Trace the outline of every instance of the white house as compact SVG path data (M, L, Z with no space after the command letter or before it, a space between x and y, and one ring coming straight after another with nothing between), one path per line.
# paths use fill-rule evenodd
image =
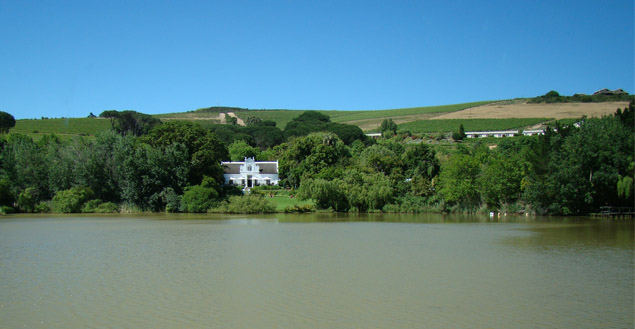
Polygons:
M467 132L465 133L467 138L473 138L494 137L514 137L517 133L518 135L518 130L509 130L507 131L479 131Z
M263 185L278 185L279 180L278 169L278 161L255 161L254 158L245 158L245 161L229 162L220 162L224 169L225 184L234 185L238 185L248 187Z
M523 133L524 136L544 135L544 130L542 129L536 129L532 130L524 130Z

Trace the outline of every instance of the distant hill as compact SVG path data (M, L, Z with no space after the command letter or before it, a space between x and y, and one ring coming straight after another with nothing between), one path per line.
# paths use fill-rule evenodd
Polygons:
M482 128L505 129L520 128L545 124L554 120L579 118L583 116L596 117L615 113L616 109L628 107L628 101L591 102L585 103L568 102L558 103L537 103L531 99L516 99L503 101L484 101L449 105L381 110L357 111L318 111L329 116L333 122L357 125L364 131L375 131L384 119L390 118L398 124L400 129L407 129L414 133L454 131L462 122L466 127L471 126ZM257 110L233 107L209 107L186 112L153 115L162 120L178 120L195 121L207 124L222 124L226 115L235 116L239 122L244 121L251 116L274 121L282 130L288 122L301 114L305 110L287 110L281 109ZM37 136L53 133L65 136L93 136L99 131L111 128L109 120L100 118L61 118L63 119L18 120L11 132Z

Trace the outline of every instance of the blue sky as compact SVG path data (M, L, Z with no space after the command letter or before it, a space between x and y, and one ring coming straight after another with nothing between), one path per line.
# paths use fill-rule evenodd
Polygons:
M254 109L281 109L368 110L451 104L475 101L537 96L554 89L565 95L621 88L634 94L634 5L632 0L600 1L188 1L36 1L0 0L0 109L20 118L61 117L85 117L91 112L98 114L105 110L133 110L150 114L187 111L210 106L233 106Z

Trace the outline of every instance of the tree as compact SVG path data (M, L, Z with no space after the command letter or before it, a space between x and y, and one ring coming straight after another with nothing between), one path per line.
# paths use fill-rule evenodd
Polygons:
M237 118L233 116L228 115L230 114L225 114L225 122L228 124L232 125L236 125L237 123Z
M13 206L14 199L14 195L12 191L11 190L11 182L5 178L1 178L3 179L0 179L0 206Z
M27 188L19 194L17 204L21 211L26 212L34 212L38 200L37 191L35 188Z
M479 178L479 183L481 187L481 194L485 203L490 206L498 208L503 204L509 204L515 202L521 196L521 182L523 177L524 167L523 162L517 157L498 156L493 159L484 169L482 174Z
M231 161L241 161L247 157L252 158L256 158L260 152L258 149L251 146L242 140L238 140L231 144L228 148Z
M387 147L383 145L376 144L365 149L360 156L361 162L363 165L376 172L382 173L386 175L390 175L394 169L402 167L402 163L400 158L397 154Z
M124 111L120 112L112 110L110 111L105 111L100 114L100 117L110 119L112 129L113 129L123 136L130 134L136 136L140 136L146 134L153 128L161 123L161 120L145 114L134 111Z
M477 181L478 176L480 173L480 163L475 157L459 154L452 157L442 168L440 176L440 184L441 186L440 193L449 204L457 204L463 208L470 211L475 211L480 203L479 187Z
M197 185L187 188L181 200L181 210L185 212L199 213L206 212L211 208L217 204L217 200L219 195L218 190L218 186L214 179L210 177L205 177L200 185Z
M408 145L402 155L402 159L405 169L405 175L410 178L417 176L421 176L430 179L438 175L440 167L434 150L424 143L414 144Z
M254 116L250 116L246 118L245 122L246 126L250 127L251 126L257 126L261 125L262 121L262 119Z
M345 195L338 185L337 181L331 181L323 179L305 179L298 190L298 195L302 200L311 199L315 200L316 206L320 209L326 209L331 208L336 211L346 211L349 206Z
M397 124L390 118L388 119L384 119L381 124L380 127L380 131L384 137L389 136L395 135L397 131Z
M0 133L8 133L10 129L14 127L16 123L14 116L6 112L2 111L0 111Z
M175 121L171 121L158 126L146 135L141 138L141 141L150 145L157 147L166 147L174 143L179 143L185 146L189 155L189 172L188 185L192 186L200 183L204 176L210 176L217 180L219 184L224 182L223 175L223 169L220 164L221 161L229 159L229 154L227 149L223 143L217 139L215 134L210 131L203 128L199 125L191 122Z
M108 118L110 121L112 130L115 130L115 122L116 120L119 116L119 112L115 110L106 110L108 111L103 111L99 116L99 117L104 118Z
M89 188L85 187L78 186L70 189L57 192L53 198L53 209L55 212L68 213L77 213L81 212L82 207L85 202L93 198L94 194Z
M459 141L464 139L466 136L464 128L465 127L461 124L460 124L458 132L454 132L452 135L452 137L455 141Z

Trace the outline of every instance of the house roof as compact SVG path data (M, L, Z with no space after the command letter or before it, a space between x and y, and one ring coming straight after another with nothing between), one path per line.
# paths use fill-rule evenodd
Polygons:
M252 163L256 165L260 168L260 174L278 174L278 161L269 162L271 161L264 162L266 161L259 162L257 161ZM225 174L240 174L240 166L245 164L244 160L239 162L221 162L222 167L223 166Z

